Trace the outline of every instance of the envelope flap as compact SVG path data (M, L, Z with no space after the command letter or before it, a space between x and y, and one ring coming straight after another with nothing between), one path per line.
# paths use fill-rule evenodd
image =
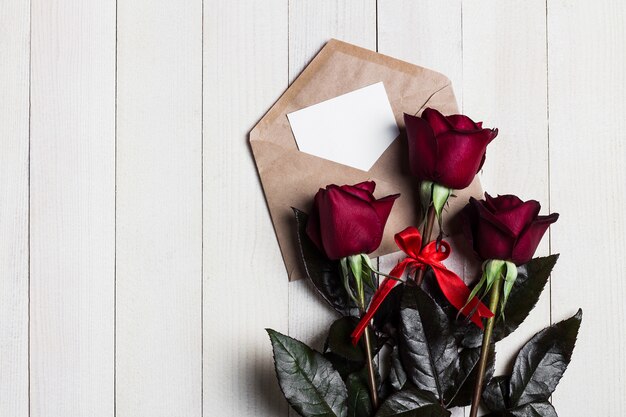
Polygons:
M250 134L250 141L262 140L296 150L297 146L286 116L289 113L381 81L383 82L399 125L403 124L401 118L401 109L408 108L418 110L438 91L450 84L448 78L437 72L334 39L328 42L300 75L253 129Z

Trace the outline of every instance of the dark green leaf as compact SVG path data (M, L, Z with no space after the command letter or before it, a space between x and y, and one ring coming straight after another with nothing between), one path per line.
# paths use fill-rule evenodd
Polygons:
M270 329L267 329L273 347L275 367L280 387L286 399L293 408L304 417L347 417L347 389L340 376L327 359L301 342Z
M375 416L378 417L389 417L393 416L402 417L447 417L452 414L437 403L437 398L430 393L418 389L414 387L407 387L389 397L381 406Z
M339 355L349 360L356 362L363 362L365 358L364 353L359 346L354 346L351 342L350 335L358 322L358 319L351 317L343 317L333 322L330 328L326 344L329 351Z
M396 344L390 354L390 364L389 381L392 387L397 391L401 390L405 385L407 380L407 376L399 357L399 350Z
M503 411L507 409L509 405L509 390L510 376L499 376L492 379L486 386L482 395L482 401L487 408L492 411Z
M326 352L323 356L330 361L334 369L338 371L343 381L347 379L348 375L358 371L364 367L364 361L358 362L351 361L343 357L332 352Z
M517 408L509 410L507 416L514 417L558 417L556 412L553 406L547 401L542 401L526 404Z
M518 275L504 310L504 314L499 316L494 327L492 339L496 342L503 339L518 328L521 323L525 320L536 304L546 284L552 270L557 261L559 254L546 257L534 258L526 264L518 267ZM482 341L482 330L474 326L464 326L463 332L462 344L467 347L477 347L481 345Z
M413 285L405 287L400 316L401 322L400 327L399 346L400 356L409 380L419 389L430 392L440 400L444 399L444 393L448 392L454 382L451 378L447 378L451 372L450 367L455 367L458 356L458 350L454 336L450 328L450 323L444 311L424 292L420 288Z
M445 398L445 402L448 408L453 407L462 407L470 405L477 377L478 369L478 363L480 358L481 348L465 348L459 353L458 364L454 369L454 373L450 377L454 382ZM495 369L495 347L492 343L488 359L486 373L484 378L485 384L491 380Z
M538 333L522 348L515 361L510 383L510 402L513 407L533 402L547 401L562 377L571 359L582 317L582 310L579 310L574 316L547 328Z
M369 417L373 414L367 379L366 369L363 371L349 375L347 380L348 398L348 417Z
M339 271L339 262L328 259L316 246L309 238L306 232L306 227L308 216L309 215L293 207L296 219L298 235L298 243L306 274L320 294L339 314L346 316L358 316L359 312L357 307L346 291L343 285L343 281Z
M389 334L394 334L399 326L399 316L401 301L405 285L401 284L397 284L392 290L382 303L374 316L373 324L377 331Z

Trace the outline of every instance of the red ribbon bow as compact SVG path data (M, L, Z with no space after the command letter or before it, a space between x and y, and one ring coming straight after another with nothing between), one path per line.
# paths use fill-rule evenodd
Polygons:
M493 317L493 313L475 296L470 302L466 302L470 294L470 290L458 275L446 268L441 262L449 257L451 250L450 245L444 241L440 241L440 251L435 241L429 243L422 248L422 240L419 231L414 227L409 227L395 235L396 245L408 255L404 260L398 263L388 275L400 279L408 267L414 271L428 267L432 268L436 279L444 295L450 303L464 315L468 315L472 322L482 329L482 318L488 318ZM356 345L359 339L383 301L395 286L398 281L386 276L373 296L368 310L351 334L352 342Z

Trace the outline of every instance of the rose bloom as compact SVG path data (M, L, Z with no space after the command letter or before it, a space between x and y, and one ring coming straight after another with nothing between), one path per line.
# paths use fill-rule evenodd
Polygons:
M478 255L484 260L496 259L510 261L519 266L531 260L545 232L552 223L556 222L559 216L557 212L546 216L539 216L540 204L536 200L523 201L514 195L502 195L494 198L485 192L485 199L480 201L470 197L470 202L463 211L466 223L466 233Z
M314 206L309 218L306 229L308 236L327 257L334 260L349 256L363 253L368 254L377 249L381 242L385 225L393 205L399 194L387 196L377 200L372 194L376 185L372 180L354 185L329 185L324 189L320 189L314 198Z
M420 117L407 114L404 115L408 142L410 167L412 174L420 180L432 181L448 188L460 190L468 187L484 163L486 147L498 135L498 130L482 128L482 122L476 123L466 116L462 115L443 116L439 111L427 107Z

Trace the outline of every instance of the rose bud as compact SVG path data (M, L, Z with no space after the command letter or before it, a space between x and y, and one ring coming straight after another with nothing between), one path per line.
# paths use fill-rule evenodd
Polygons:
M540 216L539 212L541 207L538 201L530 200L525 202L513 195L502 195L494 198L485 192L485 199L480 201L470 197L470 202L463 211L466 222L466 232L477 254L484 260L496 260L509 261L519 266L524 264L531 260L544 234L550 225L558 220L559 215L555 213L545 216Z
M404 114L409 150L409 161L412 174L422 181L430 181L445 187L459 190L468 187L484 163L486 147L498 135L498 130L482 128L482 122L474 122L469 117L462 115L443 116L439 111L427 107L420 117Z
M377 249L381 242L385 225L393 205L399 194L387 196L377 200L372 194L376 185L372 180L351 186L347 185L339 186L330 184L324 189L320 189L314 198L314 206L309 218L306 229L307 234L320 250L324 252L328 258L335 260L353 255L370 253Z

